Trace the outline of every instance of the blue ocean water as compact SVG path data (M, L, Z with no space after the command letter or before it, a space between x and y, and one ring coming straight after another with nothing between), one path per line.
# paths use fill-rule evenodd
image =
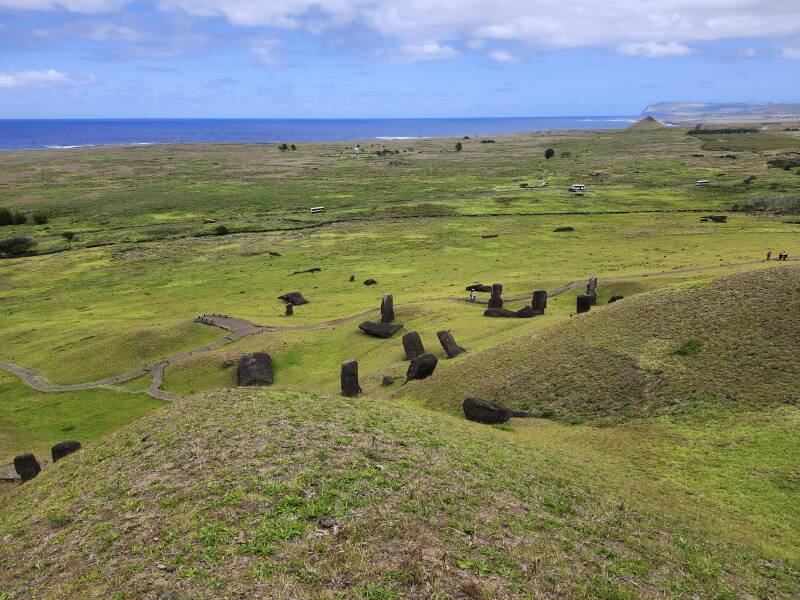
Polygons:
M361 141L446 136L485 135L549 130L617 128L626 127L637 119L630 117L521 117L517 118L437 118L415 119L156 119L50 120L0 120L0 150L13 150L47 148L71 148L97 145L220 142L273 143L278 142L347 141Z

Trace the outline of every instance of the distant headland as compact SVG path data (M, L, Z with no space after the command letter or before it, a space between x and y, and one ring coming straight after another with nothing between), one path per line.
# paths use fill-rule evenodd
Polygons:
M795 119L800 119L800 103L753 104L749 103L704 103L680 101L658 103L647 106L641 113L642 117L650 116L658 120L676 123L696 122L714 120L732 121L774 119L780 120Z

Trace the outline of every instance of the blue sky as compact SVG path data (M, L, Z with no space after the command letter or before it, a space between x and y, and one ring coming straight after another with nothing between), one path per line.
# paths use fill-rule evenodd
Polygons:
M0 0L0 118L185 117L378 117L616 115L637 114L648 103L673 100L725 102L800 102L800 0L311 0Z

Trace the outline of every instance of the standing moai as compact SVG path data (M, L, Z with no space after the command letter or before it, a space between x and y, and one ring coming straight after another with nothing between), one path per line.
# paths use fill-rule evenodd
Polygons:
M341 392L344 397L354 397L359 395L362 391L358 381L358 365L357 361L351 360L341 363Z
M591 299L591 304L596 304L597 300L597 294L596 290L598 278L595 276L589 279L587 284L586 293Z
M491 296L488 302L488 308L503 308L502 292L503 288L501 283L495 283L492 285Z
M291 304L286 304L285 309L285 315L288 316L292 316L293 314L293 305Z
M449 331L437 331L437 336L448 357L449 358L453 358L465 352L466 350L458 345Z
M381 323L391 323L395 318L393 307L393 296L390 294L385 294L382 296L381 307Z
M590 310L592 302L592 297L586 294L582 294L577 296L577 301L576 310L577 314L588 312Z
M81 448L81 444L77 441L71 440L63 441L56 444L51 447L51 455L53 463L66 456L77 451Z
M420 336L417 332L409 332L403 335L402 340L406 358L408 360L412 360L425 353L424 346Z
M15 457L13 461L14 467L17 473L23 482L28 481L36 477L41 471L41 466L33 454L27 453Z
M539 311L544 312L547 306L547 291L543 290L538 290L533 292L532 303L532 309Z

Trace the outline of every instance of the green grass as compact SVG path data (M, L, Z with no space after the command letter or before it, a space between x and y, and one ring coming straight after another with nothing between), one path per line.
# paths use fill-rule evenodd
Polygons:
M0 464L10 462L16 454L33 451L39 459L49 460L50 445L68 439L75 439L91 444L105 435L161 406L165 403L140 394L130 394L106 390L94 390L79 392L41 393L31 389L13 376L0 371Z

